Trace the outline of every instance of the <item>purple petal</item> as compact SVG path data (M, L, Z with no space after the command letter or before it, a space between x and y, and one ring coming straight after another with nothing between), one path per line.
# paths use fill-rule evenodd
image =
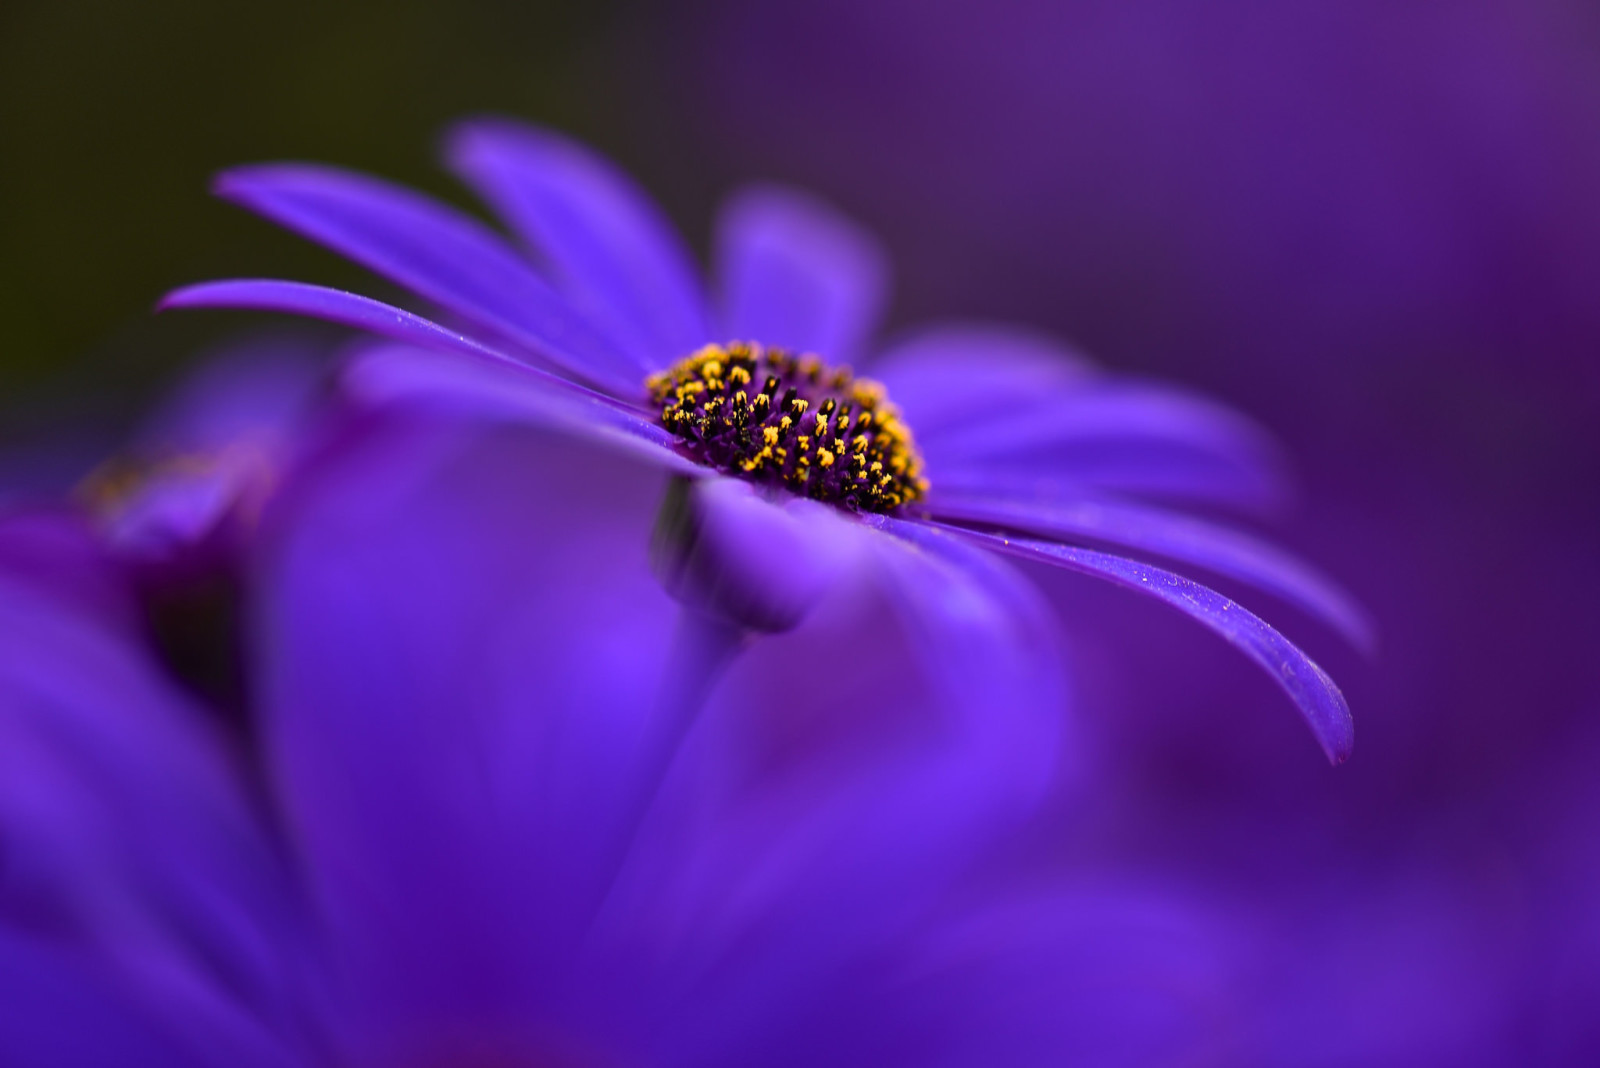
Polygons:
M1332 763L1342 763L1349 755L1353 742L1353 723L1343 695L1323 670L1265 622L1217 592L1165 570L1115 556L1075 547L1004 537L953 527L945 528L994 550L1096 576L1164 601L1212 629L1266 670L1294 701Z
M1208 457L1159 448L1118 447L1070 452L1053 463L989 460L952 468L929 466L934 488L1047 504L1071 504L1087 496L1124 495L1215 506L1266 515L1281 513L1290 493L1283 480L1275 474Z
M849 525L834 509L805 499L769 500L751 484L734 478L710 478L670 489L662 515L672 514L671 522L658 523L652 547L652 564L665 589L684 604L719 619L763 634L789 631L805 617L827 589L848 553Z
M924 669L933 683L946 712L973 734L966 743L971 768L975 774L1003 773L1020 796L1029 796L1031 785L1047 782L1056 764L1063 700L1057 658L1058 637L1049 612L1034 588L1000 561L931 526L884 516L871 516L865 523L893 537L877 540L879 565Z
M883 254L874 239L825 204L799 192L762 186L740 192L723 209L717 231L717 263L724 307L724 331L729 337L818 354L834 364L859 360L864 342L877 321L886 290L887 272Z
M1377 639L1370 619L1351 597L1318 571L1271 545L1243 533L1184 516L1147 507L1116 502L1083 500L1045 503L958 492L942 492L936 487L926 507L937 519L993 524L1038 535L1086 539L1152 553L1200 566L1247 583L1291 602L1342 633L1351 643L1371 654Z
M265 333L234 341L204 356L145 422L138 436L138 448L147 455L207 453L246 441L275 444L290 436L311 410L325 372L327 346L286 331Z
M58 605L76 604L81 617L99 620L101 625L129 636L140 631L140 614L120 568L114 563L88 514L54 501L45 506L26 507L14 506L0 507L0 571L13 581L45 589Z
M297 282L259 279L212 281L180 288L166 295L157 306L158 311L176 308L211 308L272 311L305 316L343 325L423 348L466 353L519 367L536 377L568 387L570 382L416 315L372 299L339 290Z
M243 775L203 712L177 693L152 664L144 662L144 644L109 628L79 599L54 597L44 586L25 587L0 574L0 821L7 850L0 901L12 915L31 918L94 954L129 996L188 1040L231 1049L230 1061L265 1063L279 1059L268 1054L303 1009L301 979L306 932L268 834L240 785Z
M1007 417L1021 408L1035 406L1042 396L1057 394L1095 373L1088 360L1045 335L1002 325L958 323L928 327L892 345L872 361L868 373L882 381L917 435L924 437L973 422Z
M674 609L647 574L641 536L660 477L596 456L577 464L560 440L524 433L468 434L454 426L389 419L353 436L286 491L264 536L258 606L264 727L288 826L326 913L328 936L363 997L357 1017L391 1039L414 1030L532 1026L539 998L564 996L572 955L604 893L615 857L618 805L632 797L635 752L648 719Z
M209 1057L185 1050L174 1034L163 1034L160 1021L133 1006L124 982L106 969L103 961L52 939L33 937L8 925L0 926L0 1045L11 1064L89 1068L122 1065L166 1065L175 1068L198 1068L211 1062Z
M358 295L300 283L264 280L208 282L171 292L159 307L223 307L281 311L321 318L421 347L402 356L387 348L381 362L398 364L393 370L347 371L346 380L371 400L401 398L428 403L430 388L439 390L434 402L458 410L476 400L479 409L500 419L519 410L528 419L596 432L611 444L619 440L615 431L628 436L627 448L638 448L637 441L670 448L674 440L669 433L570 381L513 359L420 317ZM682 457L645 449L655 461L686 472ZM445 354L435 359L426 353L440 350ZM465 354L469 361L450 357L451 353Z
M922 443L930 455L952 465L997 456L1013 456L1076 444L1128 441L1158 442L1197 452L1264 466L1278 462L1278 447L1267 433L1236 412L1208 400L1173 388L1103 379L1086 387L1047 397L978 425L938 434L925 434Z
M1009 471L1136 492L1152 492L1271 506L1286 496L1283 458L1271 437L1244 417L1213 402L1170 388L1103 380L998 417L943 433L919 434L918 440L936 480L969 486L994 471Z
M645 193L623 173L585 147L548 130L510 121L487 120L464 123L453 130L446 147L449 164L533 247L544 255L565 291L626 347L643 370L664 368L713 339L703 293L691 257L682 240Z
M219 529L250 480L252 471L236 463L219 463L191 471L159 472L140 485L130 498L112 512L106 524L107 538L117 551L132 558L158 560L195 545Z
M747 748L751 734L818 720L847 724L825 740L789 741L785 759L758 764L748 787L716 811L715 833L702 836L651 881L636 875L627 900L681 919L673 927L687 934L665 981L700 992L671 1015L675 1064L833 1063L836 1058L804 1056L813 1047L801 1024L824 1003L838 1007L860 991L848 982L874 954L901 949L918 917L1053 782L1063 719L1053 629L1040 634L1033 625L1043 615L1038 596L1006 563L940 532L927 531L929 545L914 545L854 522L862 580L848 585L840 617L809 620L790 634L761 641L732 672L707 725L734 728ZM876 586L885 598L862 598Z
M363 351L351 359L343 374L342 384L353 397L368 404L401 404L496 421L524 422L559 429L689 477L703 477L711 472L676 451L677 438L663 428L607 400L575 390L567 384L530 374L524 366L416 349L382 346Z
M579 376L613 388L636 390L640 369L563 301L500 236L467 216L430 199L369 177L322 166L280 164L239 168L220 175L216 183L217 194L335 250L406 287L425 298Z

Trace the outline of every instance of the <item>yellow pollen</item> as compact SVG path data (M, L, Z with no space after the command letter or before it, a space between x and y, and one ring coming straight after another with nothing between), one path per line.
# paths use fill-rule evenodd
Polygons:
M831 367L815 354L794 354L748 342L706 346L644 382L651 400L659 406L661 425L683 439L685 449L703 464L749 478L787 486L792 492L858 511L887 512L923 497L929 487L910 431L880 383L854 377L848 367Z

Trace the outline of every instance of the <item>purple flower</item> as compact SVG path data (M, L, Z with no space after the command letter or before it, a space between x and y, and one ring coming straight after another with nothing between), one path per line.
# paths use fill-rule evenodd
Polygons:
M173 390L119 455L107 461L86 480L82 493L101 520L106 539L120 558L155 569L188 570L232 557L256 521L311 423L324 355L314 343L291 336L265 335L231 344L201 360L200 367Z
M980 596L966 596L969 614L925 613L912 655L951 658L986 691L917 693L880 615L910 596L957 598L971 583L936 569L874 601L867 583L837 583L807 622L754 648L725 678L666 776L658 776L649 742L697 650L672 639L677 611L646 570L635 517L617 509L655 486L653 471L600 455L576 472L565 440L501 427L485 434L387 414L358 421L283 484L251 545L251 649L260 745L243 750L155 666L134 629L36 564L53 545L64 573L88 571L87 550L0 521L0 1046L16 1064L284 1066L959 1064L1159 1063L1219 1043L1217 1005L1230 983L1230 940L1206 912L1110 872L1075 880L1003 878L981 861L1010 823L1019 766L1053 744L1051 708L1028 715L1030 687L1011 688L1013 643ZM793 671L844 637L853 651L821 679ZM599 476L613 494L582 493Z
M854 378L846 365L863 361L884 294L886 270L874 242L803 194L768 188L742 192L723 212L717 243L721 298L714 304L698 282L688 253L646 197L602 159L551 133L499 121L462 125L448 141L449 165L492 204L529 248L529 256L459 212L373 179L314 165L271 165L237 169L218 180L220 194L350 256L444 310L447 326L353 294L291 282L253 280L206 283L170 294L164 307L230 307L293 311L357 327L408 346L378 348L348 368L351 387L371 400L406 400L562 426L648 458L686 481L665 506L659 570L672 592L759 630L793 626L851 545L870 542L889 568L951 567L1015 589L1015 578L983 549L1087 573L1162 600L1211 628L1267 670L1295 701L1331 761L1344 760L1353 740L1348 706L1326 673L1275 630L1229 598L1176 573L1089 544L1163 557L1213 571L1298 605L1361 645L1371 640L1362 613L1323 576L1248 535L1150 502L1161 497L1217 505L1261 503L1273 493L1270 446L1239 416L1172 389L1102 376L1059 346L1010 328L942 326L910 336L871 357L874 381Z
M199 368L180 381L118 454L103 462L80 483L77 493L109 561L126 573L149 636L175 674L232 714L242 713L247 699L239 635L241 570L263 513L301 450L317 437L316 427L326 419L319 392L326 368L327 345L279 332L236 340L201 358Z

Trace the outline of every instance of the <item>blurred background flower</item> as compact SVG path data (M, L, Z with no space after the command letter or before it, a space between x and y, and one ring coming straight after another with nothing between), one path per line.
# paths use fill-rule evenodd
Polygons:
M7 445L84 415L114 443L180 356L236 323L145 317L156 294L193 279L253 271L365 287L357 273L200 195L210 173L245 158L326 158L457 196L430 164L426 138L453 115L491 109L549 122L599 146L659 193L685 233L707 233L713 202L739 180L770 177L813 186L886 237L899 278L894 321L940 312L1022 320L1053 329L1115 370L1161 374L1234 402L1286 439L1307 490L1287 540L1350 585L1376 615L1386 646L1375 670L1308 636L1306 645L1345 685L1364 722L1358 758L1327 774L1276 705L1277 692L1176 621L1084 582L1054 580L1079 700L1096 714L1077 717L1096 790L1037 831L1027 862L1071 870L1131 864L1168 893L1194 893L1253 914L1254 1008L1238 1008L1251 1039L1231 1063L1582 1063L1597 1042L1595 737L1600 445L1594 426L1600 335L1600 23L1576 0L1420 2L1028 3L801 2L547 5L502 2L239 6L178 3L24 3L0 12L0 101L11 163L0 174L0 297L9 331L0 366ZM107 451L66 442L58 468L87 470Z

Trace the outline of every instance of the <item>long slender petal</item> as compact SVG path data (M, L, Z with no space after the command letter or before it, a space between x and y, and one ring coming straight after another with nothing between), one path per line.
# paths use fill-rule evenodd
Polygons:
M981 423L943 433L919 433L919 440L931 460L953 465L1002 455L1016 457L1077 444L1122 441L1156 442L1254 465L1273 466L1279 462L1279 452L1270 435L1239 414L1198 396L1168 387L1114 380L1107 380L1040 399L1035 403Z
M451 168L488 201L518 234L545 257L565 291L598 317L626 348L642 371L661 368L712 340L706 301L692 259L681 238L644 191L626 175L589 149L548 130L507 120L478 120L457 125L447 141L446 154Z
M950 467L930 462L929 476L939 490L998 495L1046 504L1075 502L1086 496L1124 496L1209 505L1263 515L1280 513L1291 496L1286 480L1276 473L1168 448L1116 448L1077 450L1056 458L1054 463L1018 463L994 460Z
M627 447L637 450L642 443L651 460L688 474L684 459L669 448L674 439L660 428L625 411L616 404L565 379L512 358L425 319L359 295L300 283L266 280L243 280L204 283L175 291L162 301L159 308L240 308L289 312L336 322L421 348L400 350L383 349L383 359L358 360L347 376L370 401L404 398L427 403L430 388L439 394L431 399L446 407L476 400L479 407L502 417L516 410L533 421L579 429L616 443L618 432L628 436ZM381 362L385 369L365 368L365 362Z
M926 507L937 519L994 525L1037 535L1086 539L1148 552L1196 565L1250 584L1294 604L1326 623L1363 651L1373 652L1377 641L1371 620L1350 595L1309 565L1250 535L1186 516L1145 506L1101 500L1043 503L958 491L940 492L937 486Z
M341 253L485 329L532 350L551 363L585 379L614 388L636 389L637 367L568 304L500 236L469 217L442 204L377 179L329 167L295 164L244 167L220 174L215 186L217 194Z
M860 357L863 343L876 324L886 289L887 271L882 253L874 240L828 206L799 192L762 186L739 193L724 207L717 230L717 257L727 336L817 353L832 363L848 363Z
M471 354L526 367L525 363L437 323L376 300L340 290L298 282L266 279L237 279L199 283L174 290L160 300L156 310L207 308L272 311L304 316L350 327L406 344ZM533 374L565 382L539 368L529 368Z
M548 383L527 374L525 368L417 349L383 346L355 355L346 367L343 380L348 391L367 403L400 403L504 421L523 422L560 429L688 477L704 477L712 472L675 451L676 438L663 428L600 397L551 388Z
M1007 417L1018 410L1036 405L1041 397L1056 394L1081 383L1095 371L1088 360L1047 336L1014 327L982 323L950 323L927 327L893 343L871 361L869 374L882 381L920 439L986 420Z
M1065 545L1003 537L955 527L943 527L994 550L1103 578L1162 600L1212 629L1267 671L1295 702L1331 762L1337 764L1348 758L1353 742L1353 724L1347 703L1332 679L1300 650L1262 620L1218 592L1163 569L1103 553ZM889 520L896 525L906 521Z
M1283 458L1271 437L1242 416L1189 393L1158 386L1107 380L1045 397L1033 405L960 426L949 433L918 431L918 441L935 484L976 490L1003 484L1009 495L1048 499L1096 490L1200 501L1261 512L1275 512L1292 496Z

